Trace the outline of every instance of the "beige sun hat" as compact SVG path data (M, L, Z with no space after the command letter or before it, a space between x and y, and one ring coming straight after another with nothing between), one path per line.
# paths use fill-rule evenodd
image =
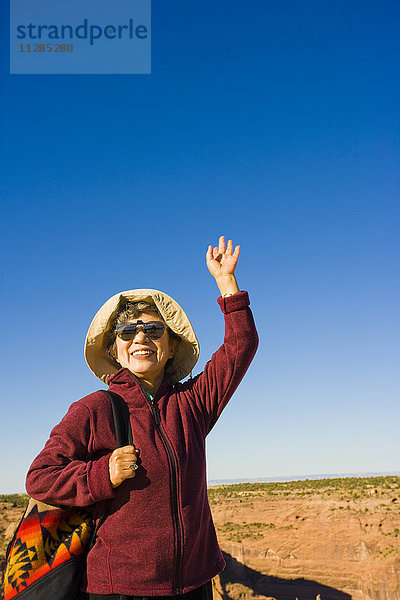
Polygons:
M111 297L97 312L90 326L86 337L84 351L86 361L90 369L101 381L106 382L108 376L118 371L121 367L109 357L106 346L107 334L110 330L116 316L127 302L133 302L144 301L155 304L167 326L181 338L172 361L170 383L173 384L187 376L191 371L198 360L199 352L199 344L189 319L178 303L172 298L163 292L152 289L135 289L118 293Z

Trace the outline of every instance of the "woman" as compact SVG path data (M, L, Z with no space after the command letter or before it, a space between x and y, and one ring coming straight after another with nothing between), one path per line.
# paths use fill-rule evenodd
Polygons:
M207 498L205 454L205 439L245 373L256 351L258 340L246 292L240 292L234 275L240 251L221 236L218 248L209 246L206 257L208 268L215 279L221 294L218 302L225 317L225 340L201 374L183 383L178 381L190 373L198 358L198 343L189 321L180 306L167 295L155 290L134 290L113 296L97 313L88 331L85 352L88 365L100 379L108 381L110 390L122 396L129 408L134 445L116 449L109 400L103 391L96 392L74 403L60 424L54 428L45 447L32 464L27 477L27 492L36 499L52 504L80 506L95 505L95 516L101 514L102 502L112 499L108 515L87 558L86 573L82 586L82 598L96 600L175 596L199 600L211 597L211 579L226 566L217 541Z

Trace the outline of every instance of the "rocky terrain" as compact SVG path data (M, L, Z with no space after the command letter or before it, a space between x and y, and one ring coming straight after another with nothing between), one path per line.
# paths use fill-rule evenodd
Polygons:
M214 600L264 600L268 599L287 600L400 600L400 477L379 477L373 478L351 478L275 483L240 484L208 488L210 501L220 544L225 556L227 568L214 582ZM0 571L4 569L5 548L20 518L27 497L21 495L0 496Z
M400 600L400 478L395 477L379 478L350 478L280 483L243 484L210 488L209 495L220 544L225 554L227 567L215 584L215 596L223 599L272 598L279 600L311 599L334 600Z

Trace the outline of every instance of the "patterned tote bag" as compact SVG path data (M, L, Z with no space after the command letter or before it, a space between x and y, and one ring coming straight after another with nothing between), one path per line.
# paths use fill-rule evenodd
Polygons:
M27 508L7 549L4 582L4 600L74 600L78 597L83 570L87 553L94 544L98 529L105 520L108 506L107 502L95 529L92 514L86 510L74 507L69 508L52 506L30 499ZM129 420L129 412L127 406L121 397L114 393L106 391L110 399L113 413L117 447L132 444L132 433Z

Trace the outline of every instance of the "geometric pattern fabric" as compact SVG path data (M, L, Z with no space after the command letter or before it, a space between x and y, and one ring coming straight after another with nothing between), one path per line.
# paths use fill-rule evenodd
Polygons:
M44 504L31 499L10 545L7 555L7 561L4 579L4 600L10 600L25 590L36 581L73 557L82 555L89 540L93 527L92 515L82 509L74 508L60 508Z

